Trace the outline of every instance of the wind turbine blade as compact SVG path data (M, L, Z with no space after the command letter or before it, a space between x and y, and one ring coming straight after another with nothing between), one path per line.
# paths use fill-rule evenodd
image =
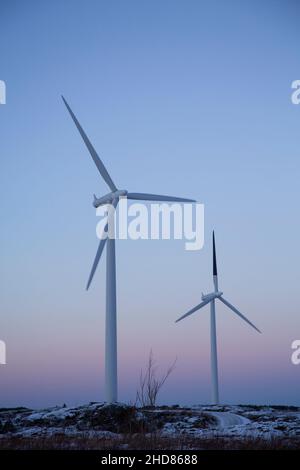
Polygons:
M217 265L216 256L215 239L215 235L213 230L213 280L215 291L216 293L218 290L218 282Z
M195 200L183 198L168 196L163 195L159 195L143 193L128 193L127 196L128 199L138 200L151 201L159 201L180 202L187 202L185 203L192 202L196 202Z
M80 124L64 97L62 95L62 98L74 122L90 153L94 162L103 178L113 192L117 190L117 189L105 167L103 163L94 148L84 131Z
M101 239L98 247L94 261L88 281L87 285L86 290L88 290L91 283L96 270L103 251L105 244L107 240L107 237L103 239ZM108 232L109 223L110 217L114 217L114 212L110 212L112 213L108 213L108 222L105 226L104 231ZM114 199L112 203L113 208L116 209L118 203L118 199ZM108 235L106 236L109 236L109 232Z
M260 333L262 332L252 323L240 312L231 304L223 297L219 297L220 302L221 301L235 313L239 316L247 323L251 326L257 331Z
M213 230L213 276L217 276L217 265L216 256L215 239L215 235Z
M107 238L103 239L101 239L97 250L95 258L93 264L88 281L86 288L86 290L88 290L92 281L100 259L106 242L107 240ZM106 225L106 229L107 231L107 227Z
M190 315L203 307L208 304L211 300L211 299L204 301L193 308L185 314L178 319L177 318L176 323L180 321Z

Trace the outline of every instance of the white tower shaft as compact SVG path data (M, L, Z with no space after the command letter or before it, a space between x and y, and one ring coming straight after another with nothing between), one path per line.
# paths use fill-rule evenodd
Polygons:
M215 300L210 301L211 317L211 370L212 392L212 404L219 404L218 376L217 348L216 326L215 309Z
M115 239L108 237L107 241L106 276L106 323L105 327L106 331L105 352L105 367L106 389L106 401L109 403L117 402L118 397L117 388L118 388L117 381L117 321L116 298L116 273L115 250Z

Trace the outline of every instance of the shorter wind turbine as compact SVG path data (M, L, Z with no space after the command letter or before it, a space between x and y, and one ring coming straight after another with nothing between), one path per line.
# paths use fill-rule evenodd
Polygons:
M218 370L217 351L216 323L215 312L215 300L219 299L223 303L228 307L236 314L261 334L261 331L230 303L223 297L223 292L218 290L218 280L216 256L215 241L214 230L213 232L213 275L214 291L211 293L206 295L202 294L202 302L193 308L177 320L175 321L177 322L194 313L206 305L210 303L211 331L211 369L212 391L212 400L213 404L219 404Z

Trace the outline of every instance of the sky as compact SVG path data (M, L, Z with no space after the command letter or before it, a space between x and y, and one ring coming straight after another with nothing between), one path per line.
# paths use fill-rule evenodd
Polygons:
M175 320L201 300L201 292L212 291L212 261L211 232L215 228L220 289L263 333L259 335L221 304L217 305L217 323L221 401L225 403L300 404L300 366L291 364L291 342L300 338L299 263L299 181L300 107L291 103L291 82L300 78L299 47L299 3L295 1L181 0L169 1L71 0L34 1L0 0L0 79L6 81L6 105L0 105L0 253L0 290L1 294L0 339L7 343L7 365L0 365L0 406L52 406L64 403L71 405L104 400L105 258L101 262L89 292L84 289L98 243L95 232L97 220L92 203L94 193L101 197L107 190L59 96L64 95L96 148L117 186L128 190L189 197L205 204L205 243L202 251L186 251L183 240L117 240L119 399L124 402L134 402L140 373L152 348L160 373L177 357L176 367L161 393L160 402L172 404L209 403L210 395L209 307L175 325Z

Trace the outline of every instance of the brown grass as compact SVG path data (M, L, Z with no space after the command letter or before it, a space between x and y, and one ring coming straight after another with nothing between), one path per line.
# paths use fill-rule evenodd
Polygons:
M48 450L60 449L83 450L115 450L119 449L130 450L187 450L191 449L196 450L275 450L300 449L300 438L273 438L268 440L260 438L195 438L186 436L170 438L166 437L162 437L159 433L153 433L149 435L141 434L135 434L125 435L117 439L89 437L72 437L61 434L50 437L32 437L28 438L16 437L8 437L0 439L0 451L5 449Z

